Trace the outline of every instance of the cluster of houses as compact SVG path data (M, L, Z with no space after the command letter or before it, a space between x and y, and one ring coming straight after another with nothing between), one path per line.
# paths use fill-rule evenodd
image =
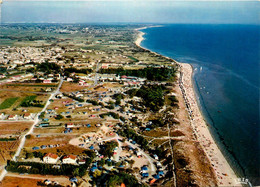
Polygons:
M56 154L50 153L48 153L44 155L43 160L44 163L53 164L55 164L60 160L62 164L85 164L85 160L83 159L78 159L78 157L74 155L67 155L60 157Z
M8 115L10 114L1 113L0 116L0 120L32 120L34 119L36 114L32 113L27 113L19 115L15 114Z
M27 74L23 74L10 76L9 74L8 78L5 74L0 74L0 79L4 79L4 82L8 83L13 82L22 81L20 80L25 80L29 79L33 77L33 74L29 73ZM12 66L12 69L16 67L14 66Z
M60 74L50 74L46 75L42 72L37 72L35 76L29 80L34 81L38 80L45 84L48 84L54 82L56 83L61 78Z
M38 146L32 147L32 150L36 150L49 148L53 148L63 146L62 144L51 144L49 145L41 145L40 147ZM39 137L41 135L36 135L36 137Z
M13 47L7 46L9 47L2 47L0 53L0 61L4 64L11 64L22 65L29 64L32 62L44 63L47 59L50 62L58 62L57 58L61 57L61 53L63 53L66 51L58 47L45 48L27 47Z

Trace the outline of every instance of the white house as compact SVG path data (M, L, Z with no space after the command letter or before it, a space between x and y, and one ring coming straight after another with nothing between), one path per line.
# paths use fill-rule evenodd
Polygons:
M73 123L67 123L66 126L66 128L71 128L75 127Z
M71 78L67 78L68 83L69 82L72 82L74 80Z
M50 153L48 153L43 157L43 161L46 163L52 163L53 164L57 162L59 158L58 155Z
M153 155L155 160L159 160L159 157L155 154Z
M76 160L77 162L77 157L74 155L69 155L65 156L62 160L62 163L67 164L76 164L77 163Z
M53 81L49 80L43 80L43 83L51 83Z
M74 96L78 97L83 97L83 94L81 93L79 93Z
M31 119L31 114L29 113L25 113L23 117L25 119Z
M17 115L9 115L8 118L10 120L15 120L17 117Z

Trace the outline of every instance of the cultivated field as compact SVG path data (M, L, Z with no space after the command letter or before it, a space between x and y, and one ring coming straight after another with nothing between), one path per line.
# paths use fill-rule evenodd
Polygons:
M19 97L10 97L12 98L8 98L3 101L0 105L0 110L10 108L16 101L17 99L18 101Z
M38 175L31 175L33 174L27 175L21 175L13 173L9 173L0 184L0 187L12 187L16 186L23 187L35 187L40 186L36 184L39 182L42 182L47 179L51 181L55 181L64 186L70 185L70 182L68 177L64 176L60 176L44 175L46 176Z
M31 127L32 123L33 122L0 122L0 136L5 136L10 135L8 136L15 135L20 135L25 134L30 127Z

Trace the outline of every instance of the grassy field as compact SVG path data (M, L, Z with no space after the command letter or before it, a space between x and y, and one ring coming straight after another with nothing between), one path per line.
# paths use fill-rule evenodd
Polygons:
M139 62L139 60L131 56L129 56L127 57L135 62Z
M18 98L19 100L19 97L11 97L13 98L8 98L3 101L0 105L0 110L9 108L15 103Z
M34 100L37 96L35 95L30 95L32 96L28 96L24 99L22 101L20 105L25 102Z

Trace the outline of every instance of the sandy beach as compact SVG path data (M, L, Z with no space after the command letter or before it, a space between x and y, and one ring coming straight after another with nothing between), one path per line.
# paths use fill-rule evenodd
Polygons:
M146 33L143 32L139 30L145 29L148 27L143 27L141 28L136 29L134 30L139 31L138 34L137 39L136 37L135 43L137 46L142 48L140 45L141 43L144 39L143 35Z
M215 172L216 178L217 178L218 186L241 186L237 181L237 177L222 153L215 142L212 136L202 115L197 103L196 97L193 86L192 81L193 70L190 64L181 63L174 61L178 64L180 72L179 81L179 86L181 90L187 109L189 116L190 123L192 127L194 136L201 146L206 154ZM146 49L140 46L141 42L142 42L144 33L139 30L146 28L140 28L135 30L139 31L137 37L135 43L136 45L144 49Z
M182 91L183 96L187 107L191 123L195 136L199 142L211 163L217 177L219 187L220 186L241 186L236 182L237 177L227 161L218 147L213 138L201 113L197 103L192 82L192 78L193 70L191 65L183 63L178 63L180 67L180 78L179 85Z

